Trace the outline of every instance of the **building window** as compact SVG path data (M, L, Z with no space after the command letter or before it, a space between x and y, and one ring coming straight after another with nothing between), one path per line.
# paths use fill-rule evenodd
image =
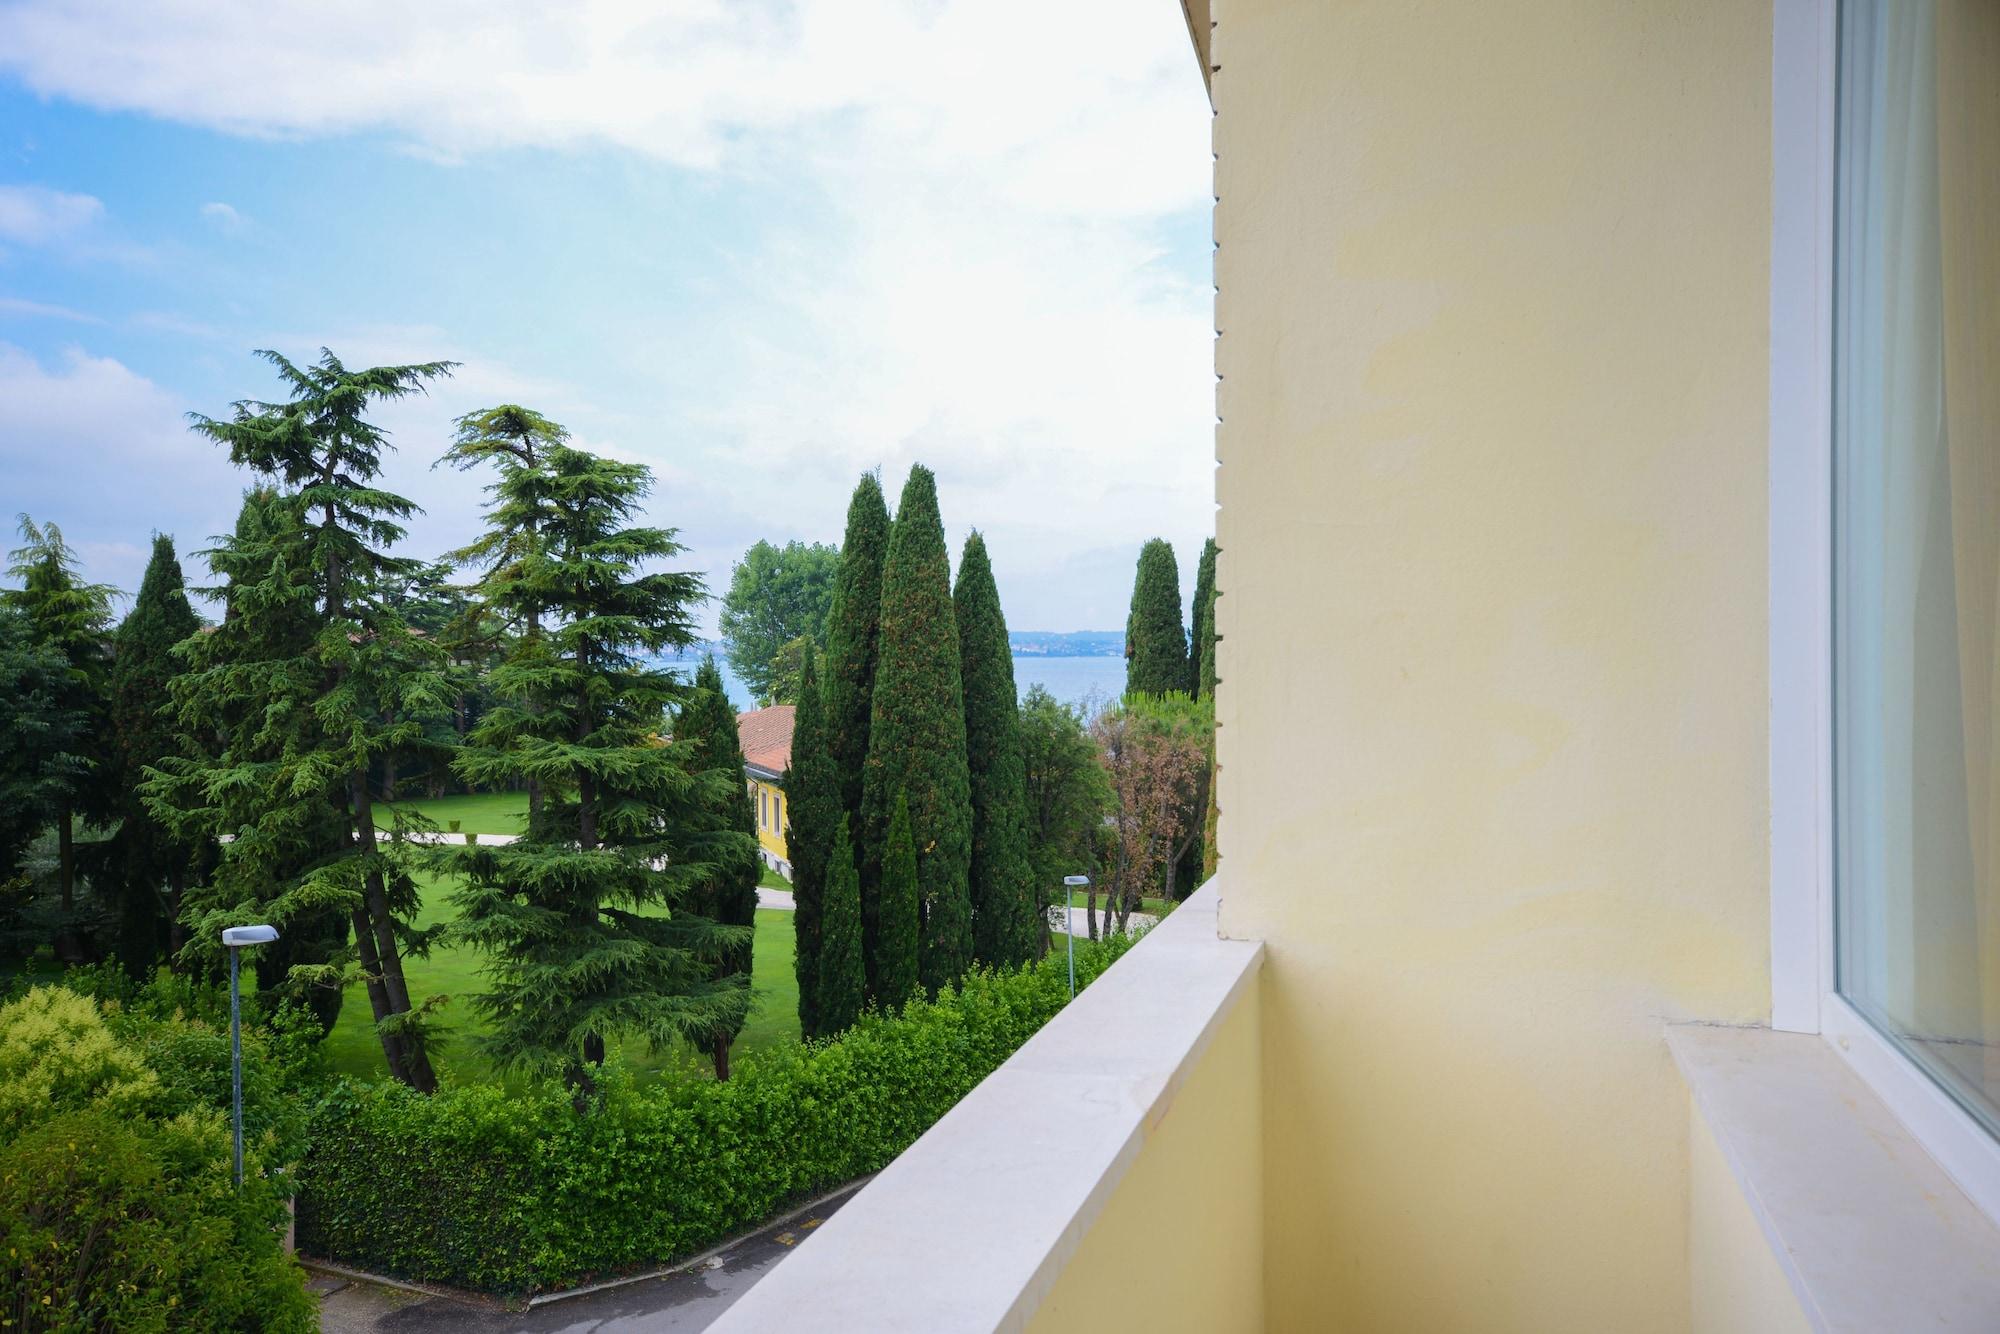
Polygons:
M1991 5L1853 0L1840 6L1835 130L1833 704L1836 987L1852 1006L1993 1133L2000 1134L2000 233L2000 102L1990 90L1996 21Z
M769 829L769 818L768 809L769 805L768 794L760 789L758 796L759 812L759 824L761 828Z

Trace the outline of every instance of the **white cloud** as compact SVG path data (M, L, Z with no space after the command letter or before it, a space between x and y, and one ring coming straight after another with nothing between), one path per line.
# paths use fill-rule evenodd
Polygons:
M349 360L431 357L456 344L469 365L428 403L398 406L411 440L441 429L442 405L479 406L478 388L536 404L573 424L597 446L661 469L662 520L683 523L714 585L725 581L729 560L757 536L837 538L854 476L879 463L892 502L912 459L936 468L954 547L971 525L989 532L1012 622L1037 629L1120 625L1137 544L1155 533L1175 539L1187 564L1212 522L1211 291L1159 252L1163 219L1184 237L1209 196L1208 112L1180 13L1164 0L1082 0L1050 13L994 0L684 0L662 3L315 4L246 0L24 0L0 7L0 66L40 94L268 138L376 131L441 164L499 147L614 147L680 167L778 183L799 206L759 230L769 243L740 259L707 309L664 309L649 327L617 331L635 366L662 382L658 400L594 414L583 394L482 367L477 350L434 329L331 342ZM471 510L470 497L411 482L434 512ZM318 340L265 340L304 352Z
M155 529L176 533L184 556L227 528L243 484L214 446L193 437L185 428L182 403L171 393L116 360L70 346L48 365L20 348L0 342L0 494L6 497L8 523L18 511L58 523L83 554L89 576L133 592L144 568L143 538ZM203 572L197 562L189 566L190 579L198 580Z
M241 229L247 221L240 212L228 203L216 201L203 203L199 210L202 217L223 231L232 233Z
M0 185L0 241L10 241L25 245L40 245L64 237L89 225L102 214L102 203L93 196L63 192L37 185Z
M62 306L19 298L0 296L0 314L28 318L51 319L75 323L102 324L103 320L99 317Z

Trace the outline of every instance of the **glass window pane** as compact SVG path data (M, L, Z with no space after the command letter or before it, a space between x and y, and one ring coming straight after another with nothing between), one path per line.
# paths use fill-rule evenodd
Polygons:
M2000 674L2000 302L2000 4L1990 0L1849 0L1841 6L1838 86L1835 287L1835 819L1838 987L1845 997L1990 1127L2000 1131Z

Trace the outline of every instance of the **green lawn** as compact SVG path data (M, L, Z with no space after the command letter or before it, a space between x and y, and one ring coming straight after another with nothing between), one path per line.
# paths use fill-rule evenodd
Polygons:
M525 830L527 799L523 791L452 796L410 803L397 803L430 818L440 831L448 831L452 820L460 821L460 832L482 834L522 834ZM377 828L388 828L393 824L394 808L385 804L375 807Z
M437 995L447 996L438 1017L446 1032L434 1052L434 1063L442 1079L463 1083L491 1082L498 1077L473 1040L484 1026L469 1001L484 987L479 972L483 956L471 947L442 946L425 959L406 959L405 976L416 1003ZM753 1001L751 1015L733 1050L736 1056L798 1040L797 989L793 968L793 913L780 910L759 910L756 915L752 978ZM372 1015L364 985L357 983L347 988L339 1018L324 1045L337 1071L365 1078L386 1077L386 1066L372 1028ZM690 1051L649 1054L643 1042L632 1042L623 1053L633 1069L649 1073L698 1064ZM448 879L419 876L425 902L417 924L427 926L453 917Z
M1165 912L1167 905L1164 899L1142 896L1140 911L1151 914L1158 915ZM1073 908L1082 909L1088 905L1087 891L1073 890L1071 894L1070 903ZM1098 909L1101 914L1105 911L1106 896L1100 892L1098 899Z

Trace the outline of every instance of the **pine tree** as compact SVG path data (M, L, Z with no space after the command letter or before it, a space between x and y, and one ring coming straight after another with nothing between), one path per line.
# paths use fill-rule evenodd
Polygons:
M1218 549L1214 538L1205 541L1198 567L1191 617L1189 680L1197 697L1213 697L1213 657L1215 637L1214 614L1216 564Z
M818 1006L821 988L816 976L823 944L823 916L835 831L846 825L825 726L823 695L809 654L802 664L799 696L795 710L790 765L784 784L789 825L787 843L792 865L793 922L795 935L795 972L798 984L801 1031L808 1038L823 1034ZM855 931L859 931L858 878L856 882ZM857 936L856 961L861 959ZM851 841L847 859L852 863Z
M88 766L82 751L87 742L86 718L74 705L67 661L56 648L40 642L27 615L0 599L0 889L14 883L23 853L42 830L56 819L71 791L71 784ZM30 948L39 947L41 940L18 942Z
M730 795L743 796L741 768L700 758L697 743L667 734L669 710L689 704L689 689L648 657L693 642L692 609L705 595L698 575L641 570L683 551L672 530L628 525L651 489L649 470L557 444L524 468L503 468L489 506L489 525L510 524L532 494L551 498L527 556L513 569L490 568L479 590L501 616L519 620L532 607L548 618L539 637L523 637L491 675L493 702L456 765L465 781L486 787L533 780L543 786L543 807L524 837L508 846L451 849L449 861L462 875L459 933L487 954L487 991L473 1002L492 1022L485 1045L502 1068L562 1075L582 1106L611 1041L642 1037L656 1050L680 1039L707 1048L717 1030L735 1031L748 1009L747 980L740 972L718 977L715 961L733 949L747 950L748 928L724 928L688 908L689 898L723 869L755 857L754 839L715 820Z
M689 910L722 925L746 928L740 939L728 942L717 958L717 978L738 979L747 987L752 967L752 942L761 866L756 849L756 817L744 780L744 761L735 711L728 700L722 675L712 655L696 671L694 696L682 709L675 730L677 739L695 744L691 761L699 771L726 771L735 779L708 809L709 824L715 829L741 834L741 846L733 855L719 854L687 900ZM729 1049L742 1026L743 1018L732 1014L723 1018L708 1035L707 1045L719 1079L729 1078Z
M863 1010L866 994L866 975L861 934L859 884L848 820L843 813L839 821L826 866L825 892L816 970L813 977L815 1026L810 1036L833 1036L851 1026Z
M1192 693L1194 686L1190 671L1188 639L1183 621L1178 568L1172 545L1158 538L1146 542L1139 557L1126 635L1127 693L1160 694L1177 691Z
M227 543L218 568L231 574L230 613L216 633L191 646L191 668L173 686L185 756L161 765L147 788L150 809L183 840L232 834L208 883L189 895L190 946L213 959L225 924L276 919L290 949L300 946L305 925L336 909L346 913L390 1073L424 1093L435 1088L421 1009L411 1001L401 958L427 949L409 849L398 839L378 840L369 770L380 759L422 741L428 715L450 710L451 694L437 645L410 632L387 593L418 564L390 554L415 503L375 486L388 439L365 415L374 404L418 394L453 367L445 362L351 370L326 349L307 366L263 350L291 397L281 402L239 400L228 421L192 414L193 429L228 448L232 461L270 481L259 513ZM243 794L241 801L210 802L220 788Z
M1028 961L1038 954L1043 931L1027 850L1024 779L1017 696L1007 629L984 538L975 530L965 541L953 597L960 644L972 820L970 874L975 959L982 963L1003 967Z
M4 591L4 602L26 616L34 642L60 654L67 667L60 707L82 719L81 757L103 755L107 729L108 647L111 625L110 601L115 591L107 585L86 583L78 573L75 555L54 523L39 525L22 513L18 528L25 544L11 553L10 574L21 581L21 588ZM75 825L77 817L109 814L107 772L94 757L66 769L54 813L58 836L58 878L61 910L66 920L73 909L76 876ZM73 944L61 951L72 954Z
M442 460L463 471L491 462L512 485L503 491L501 482L488 485L492 500L486 531L471 544L450 554L450 560L482 569L495 592L517 589L529 573L528 563L539 553L539 530L550 519L555 498L544 489L548 474L542 463L547 451L567 443L569 430L533 410L511 403L459 416L453 443ZM488 606L504 603L517 608L502 632L524 637L541 649L543 608L530 599L502 597L488 600ZM543 795L539 782L526 784L530 821L538 815Z
M874 1000L886 1010L894 1010L920 992L920 896L918 860L907 793L898 792L886 832L878 910L878 924L874 964Z
M129 970L140 975L163 955L177 954L183 943L179 914L182 895L199 868L197 849L174 840L145 808L137 790L145 769L178 752L174 725L164 706L183 666L174 649L196 633L201 625L185 594L183 572L170 537L158 534L134 606L115 634L109 710L116 747L120 826L111 851L121 896L120 958Z
M850 503L833 599L828 616L826 670L822 678L826 700L825 725L842 807L860 831L864 768L868 754L878 656L883 570L892 526L880 485L874 474L864 474L857 484Z
M932 472L917 464L905 486L884 564L879 649L863 794L862 876L865 932L870 885L881 885L892 797L899 792L909 800L912 833L918 853L918 892L923 929L921 983L931 992L957 981L972 961L972 934L969 868L971 837L970 789L960 655L947 554Z

